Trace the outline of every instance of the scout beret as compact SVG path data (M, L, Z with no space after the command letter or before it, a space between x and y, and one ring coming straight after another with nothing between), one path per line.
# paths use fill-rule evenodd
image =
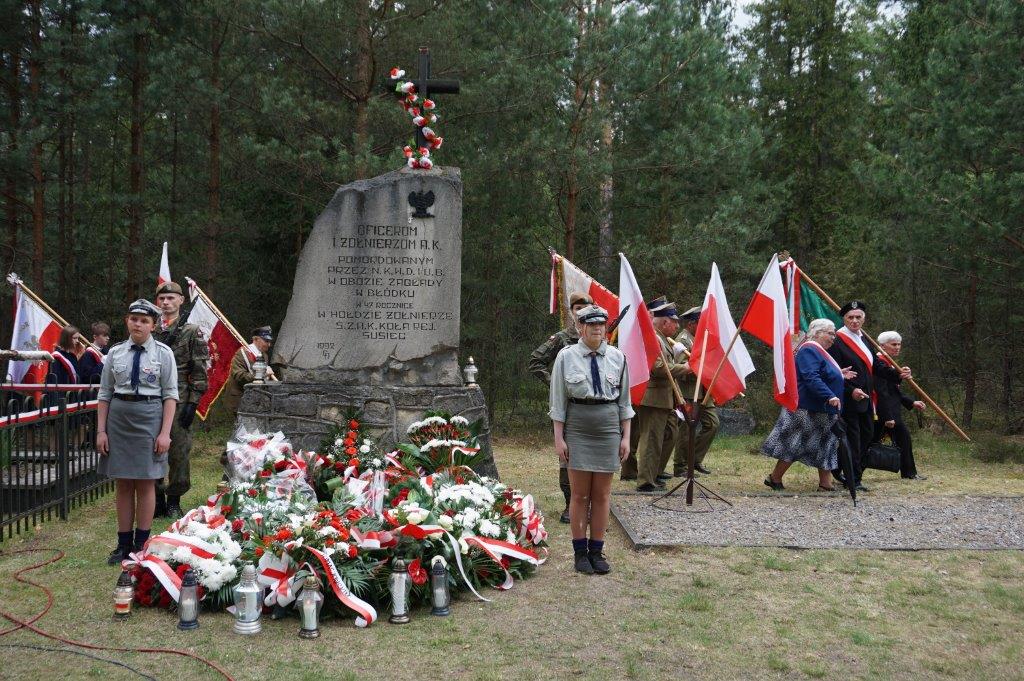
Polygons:
M702 310L701 306L694 306L685 311L681 316L682 319L689 321L697 320L700 318Z
M571 294L569 298L570 302L570 307L581 303L589 305L593 305L593 299L587 293L576 292Z
M580 323L589 324L593 324L606 323L608 319L608 314L606 310L596 305L590 305L577 311L577 317Z
M184 294L180 285L172 281L169 281L162 284L157 288L156 295L171 293L182 295Z
M252 330L251 337L259 337L269 342L273 341L273 337L272 330L270 326L262 326L256 328Z
M866 314L867 309L865 304L862 301L854 300L847 303L841 307L839 313L842 318L844 316L852 310L860 310Z
M143 314L148 315L154 318L154 320L158 321L161 315L161 311L149 301L144 299L137 299L129 305L127 314Z

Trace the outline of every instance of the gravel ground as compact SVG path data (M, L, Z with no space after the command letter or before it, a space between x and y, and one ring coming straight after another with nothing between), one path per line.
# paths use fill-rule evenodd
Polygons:
M801 495L754 495L730 497L732 508L716 502L714 512L704 513L685 512L685 500L680 491L659 503L660 509L651 505L656 496L621 493L612 494L612 513L624 528L637 549L659 546L775 546L798 548L859 548L901 550L938 549L1024 549L1024 497L951 496L883 498L861 495L855 508L848 496L819 494ZM696 498L692 509L701 508Z

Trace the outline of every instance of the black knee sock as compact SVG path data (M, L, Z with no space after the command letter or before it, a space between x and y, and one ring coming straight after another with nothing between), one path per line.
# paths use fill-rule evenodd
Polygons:
M580 539L573 539L572 541L574 553L586 552L588 547L588 541L585 537Z
M143 529L136 528L134 534L134 545L139 547L143 546L148 539L150 535L151 531L150 529L143 530Z
M588 542L588 551L591 553L600 553L603 551L604 541L602 540L598 540L590 539Z
M130 530L124 532L118 531L118 548L132 547L133 532Z

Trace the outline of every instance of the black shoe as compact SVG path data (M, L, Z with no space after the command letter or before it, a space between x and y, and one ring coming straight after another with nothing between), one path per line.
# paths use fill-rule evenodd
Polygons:
M591 575L595 572L594 567L591 563L587 550L575 551L574 566L576 571L583 574Z
M661 489L657 486L649 483L644 483L637 486L635 491L642 493L648 493L657 492Z
M656 480L660 482L665 482L671 479L672 477L671 475L664 473L663 473L656 476Z
M565 509L560 516L559 521L564 524L568 524L570 521L569 510Z
M694 468L696 469L694 470L705 475L710 475L711 471L700 464L696 464Z
M844 474L839 470L832 470L832 474L835 480L840 484L844 486L848 485Z
M588 557L593 569L594 573L602 575L604 574L608 574L611 570L610 566L602 552L588 552Z
M681 471L683 472L674 472L673 475L674 478L683 478L687 475L686 471Z
M183 514L181 509L178 504L168 504L166 512L166 517L173 521L181 518Z
M857 483L855 487L856 491L867 492L871 491L870 490L870 489L860 483Z
M769 476L764 479L764 484L770 488L775 491L784 491L784 486L782 482L776 482Z
M623 481L631 481L636 480L638 476L636 475L620 475L620 480Z
M114 550L110 552L106 561L108 565L119 565L121 562L129 557L128 555L131 549L129 546L122 546L118 545Z

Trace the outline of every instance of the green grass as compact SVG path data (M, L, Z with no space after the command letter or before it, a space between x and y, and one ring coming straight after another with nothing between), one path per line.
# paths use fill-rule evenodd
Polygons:
M0 559L0 608L26 618L45 605L42 592L14 582L11 573L38 558L5 553L27 548L56 547L66 552L68 558L27 576L52 588L56 598L54 608L38 623L43 629L81 640L127 647L153 646L190 648L219 662L238 679L373 679L444 677L458 679L600 679L759 678L878 679L903 678L1022 679L1020 661L1024 644L1024 553L963 551L896 552L727 548L702 548L633 552L615 526L609 532L607 550L614 572L606 577L579 577L571 570L568 530L551 517L551 557L534 578L516 584L509 593L490 592L491 604L458 598L449 619L431 618L426 610L415 611L412 624L397 627L382 621L367 630L356 630L349 620L326 623L320 640L304 641L297 638L298 620L265 621L263 634L248 639L232 635L230 615L204 613L198 632L178 632L173 614L148 608L121 625L110 621L111 593L118 571L103 564L114 533L113 498L74 511L69 522L51 521L28 535L3 543ZM876 495L1024 493L1024 467L1016 464L967 462L961 444L921 437L919 466L930 479L923 485L902 484L880 474L867 474ZM138 679L131 671L64 653L3 648L14 643L53 647L57 644L23 630L0 638L5 657L0 677L23 679L83 678ZM504 480L534 493L542 509L561 510L555 456L545 434L495 438L496 458ZM734 491L758 491L768 460L750 453L758 438L734 438L717 442L707 463L716 471L708 480ZM194 487L184 501L195 506L212 490L219 475L217 461L227 430L197 435L193 465ZM97 652L159 678L212 679L217 677L195 662L166 656ZM786 479L787 488L814 490L816 474L796 466Z

